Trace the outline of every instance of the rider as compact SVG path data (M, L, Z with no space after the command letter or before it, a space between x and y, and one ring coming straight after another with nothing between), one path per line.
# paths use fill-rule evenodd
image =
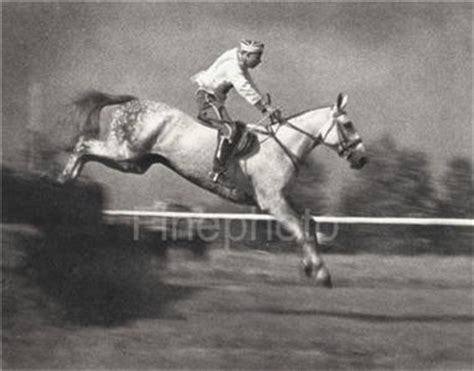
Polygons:
M198 84L198 89L196 93L196 98L199 110L198 119L207 125L218 130L218 143L214 158L213 169L210 175L213 182L217 182L220 176L226 169L226 162L232 150L233 135L235 131L235 124L229 115L224 105L229 91L233 88L249 103L254 106L264 114L268 114L278 120L281 112L266 102L256 86L249 73L249 69L253 69L260 64L264 48L264 44L258 41L248 40L241 40L240 47L226 51L206 70L200 72L192 77L192 81Z

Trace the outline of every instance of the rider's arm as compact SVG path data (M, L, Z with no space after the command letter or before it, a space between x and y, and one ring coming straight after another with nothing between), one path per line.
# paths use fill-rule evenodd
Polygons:
M263 113L267 113L271 115L275 115L279 116L279 110L278 110L266 102L261 93L257 89L250 75L246 74L240 70L235 72L231 76L231 81L234 87L239 94L251 104L255 106L259 110Z
M245 76L243 72L239 71L232 71L230 78L231 81L238 94L240 95L252 105L257 106L259 102L263 102L263 98L262 94L258 91L250 77L251 76Z

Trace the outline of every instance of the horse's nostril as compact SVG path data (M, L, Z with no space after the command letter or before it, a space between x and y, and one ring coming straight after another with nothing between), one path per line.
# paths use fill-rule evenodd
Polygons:
M360 165L363 166L367 164L368 162L368 158L366 157L362 157L360 160Z

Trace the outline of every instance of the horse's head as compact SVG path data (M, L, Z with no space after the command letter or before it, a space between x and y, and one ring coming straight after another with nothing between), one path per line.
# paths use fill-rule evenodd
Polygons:
M347 95L340 93L338 96L336 104L331 108L330 117L328 121L321 130L322 139L324 144L333 149L336 150L340 157L346 159L350 164L351 168L358 169L362 168L368 161L366 150L361 138L357 132L354 125L348 116L345 110L347 103Z

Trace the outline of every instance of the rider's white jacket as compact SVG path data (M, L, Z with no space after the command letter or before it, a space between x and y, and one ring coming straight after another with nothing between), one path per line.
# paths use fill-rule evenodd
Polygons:
M216 98L222 102L226 100L228 92L234 87L239 94L251 104L254 105L264 98L258 90L247 69L242 69L239 64L238 59L238 47L225 52L206 70L200 72L192 77L191 80L198 84L199 88L204 90L216 96Z

